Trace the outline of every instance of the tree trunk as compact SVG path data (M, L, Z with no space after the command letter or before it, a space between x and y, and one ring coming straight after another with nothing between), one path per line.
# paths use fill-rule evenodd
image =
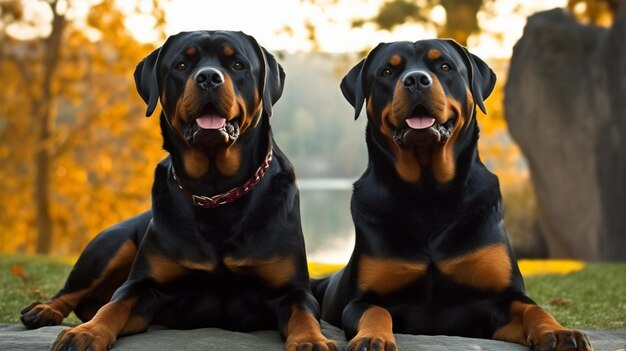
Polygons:
M36 205L37 253L50 253L53 236L53 225L51 213L51 205L52 162L53 163L51 138L55 122L56 111L55 106L55 93L52 88L61 53L60 48L66 20L64 16L57 12L57 1L52 1L50 5L53 14L52 29L49 37L45 40L46 56L44 62L42 87L40 99L34 99L35 122L39 124L38 139L41 145L38 149L35 158L35 176L34 201Z
M443 38L452 38L462 45L467 47L467 41L470 35L480 30L478 23L477 14L480 10L483 4L484 0L465 0L461 1L457 0L441 0L440 3L446 11L447 17L446 22L442 28L441 27L438 33L438 37Z
M567 257L590 260L626 260L626 217L624 213L626 201L626 115L626 68L626 26L622 17L610 30L578 24L570 14L558 9L531 15L524 30L524 35L514 48L505 93L505 114L513 137L518 142L528 161L540 211L539 220L551 257Z

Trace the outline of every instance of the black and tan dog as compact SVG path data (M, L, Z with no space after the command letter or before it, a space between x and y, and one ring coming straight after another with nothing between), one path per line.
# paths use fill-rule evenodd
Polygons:
M356 231L356 242L350 261L344 269L331 277L317 282L314 291L322 305L322 318L335 325L343 327L349 342L348 350L397 350L393 333L424 334L443 334L504 340L527 345L535 350L591 350L590 343L584 334L564 328L526 296L523 281L503 228L503 212L498 180L481 162L477 151L478 129L476 118L476 106L485 111L483 100L490 95L496 80L494 73L484 62L453 41L443 40L425 40L416 42L397 42L381 44L347 74L341 84L342 93L355 108L357 118L365 100L368 121L366 135L369 157L368 168L354 186L351 208Z
M170 154L156 168L152 194L152 209L103 232L91 242L81 255L63 288L49 302L32 304L22 311L22 321L30 328L58 324L73 310L85 323L62 332L51 348L55 350L104 350L110 347L118 336L144 332L151 323L177 328L219 327L234 330L279 329L286 341L285 350L335 350L335 344L322 335L318 321L319 309L310 289L299 211L299 197L292 166L273 140L269 122L272 106L283 92L284 73L273 57L251 37L240 32L199 31L181 33L171 37L137 66L135 77L138 91L148 105L147 116L152 114L159 100L162 107L160 119L165 148Z

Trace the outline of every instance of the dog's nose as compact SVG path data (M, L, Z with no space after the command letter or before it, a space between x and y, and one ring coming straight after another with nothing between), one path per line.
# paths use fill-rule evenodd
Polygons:
M433 82L431 76L427 72L421 71L413 71L406 73L403 79L403 83L406 88L427 88L432 85Z
M198 85L203 89L214 88L224 83L224 77L221 71L215 68L211 67L200 68L200 70L194 74L193 78L194 82Z

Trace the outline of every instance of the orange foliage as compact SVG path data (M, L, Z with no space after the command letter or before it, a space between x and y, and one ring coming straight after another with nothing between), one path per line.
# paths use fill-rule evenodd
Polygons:
M0 47L0 126L0 179L0 251L34 252L36 240L34 199L39 195L33 193L34 156L39 148L48 148L53 156L51 207L54 228L53 249L54 254L70 254L79 252L91 238L104 228L150 207L150 189L155 164L164 156L157 118L148 119L144 117L145 105L136 92L132 75L135 65L155 47L136 42L124 25L124 16L115 6L113 0L106 0L92 8L87 21L90 33L96 33L100 40L94 41L86 33L84 26L70 21L64 32L60 63L53 82L55 120L50 140L37 140L37 121L33 120L34 103L38 96L37 84L42 84L39 70L44 59L41 39L22 41L0 35L4 39Z
M504 116L503 101L504 95L503 91L505 82L502 78L502 74L498 74L499 79L491 95L485 102L488 113L487 116L478 110L478 120L480 127L481 134L479 144L479 150L481 158L491 171L497 174L502 187L518 186L529 181L529 177L528 170L524 163L520 149L510 138L507 125Z

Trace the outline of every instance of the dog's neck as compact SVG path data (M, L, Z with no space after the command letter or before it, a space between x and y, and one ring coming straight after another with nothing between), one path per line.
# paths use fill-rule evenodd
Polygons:
M271 132L267 119L264 115L257 126L240 135L236 142L228 147L224 146L208 150L192 149L178 138L162 115L161 124L165 150L169 152L179 185L185 188L185 190L196 195L209 197L227 192L248 182L265 162L272 143Z
M477 142L479 134L478 126L475 118L471 118L469 125L464 126L465 129L455 142L453 151L454 165L454 175L450 180L442 183L436 180L431 166L424 166L418 162L413 167L418 167L419 177L417 181L413 182L406 181L400 176L396 167L396 158L387 139L380 135L377 128L368 123L366 133L366 142L369 156L368 169L375 174L386 179L388 183L402 191L409 189L424 193L443 194L449 191L458 191L463 188L471 172L472 167L476 162L480 163L477 146ZM414 148L405 152L413 152L415 159L419 161L418 148Z

